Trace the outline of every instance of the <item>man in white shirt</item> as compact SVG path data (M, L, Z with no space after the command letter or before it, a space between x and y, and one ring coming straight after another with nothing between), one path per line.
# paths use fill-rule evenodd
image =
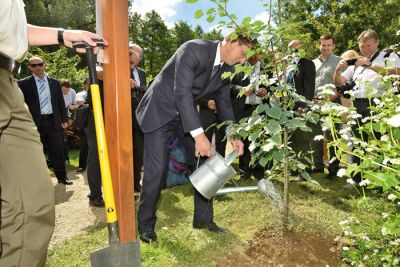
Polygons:
M382 93L382 85L383 81L382 76L390 74L400 73L400 60L397 55L393 54L387 58L390 63L391 61L391 66L386 65L385 53L378 50L379 42L379 36L374 30L368 29L360 34L358 38L358 43L361 55L353 65L349 66L345 60L341 60L335 71L334 78L335 85L340 87L352 81L356 83L352 91L354 98L353 105L358 113L363 117L366 117L370 115L370 98L377 97ZM352 128L354 133L357 137L361 137L357 126ZM358 184L361 180L361 176L359 173L353 177ZM360 165L360 159L356 156L353 161ZM368 135L363 132L363 139L364 141L368 139ZM359 125L363 124L361 120L358 121Z
M62 80L61 79L60 84L62 91L65 105L68 110L72 110L76 108L77 107L76 98L76 91L72 88L71 87L70 82L67 80Z

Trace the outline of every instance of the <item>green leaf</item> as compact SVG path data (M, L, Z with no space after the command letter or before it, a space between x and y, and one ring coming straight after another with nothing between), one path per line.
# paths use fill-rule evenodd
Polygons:
M272 108L267 108L266 110L266 114L271 117L275 119L279 119L282 113L282 110L278 107L270 107Z
M265 167L269 160L268 161L268 157L263 157L259 160L259 164L263 167Z
M250 17L246 17L242 20L242 24L244 25L248 25L250 22L252 18Z
M194 17L197 19L201 18L204 14L203 11L204 10L198 9L195 13Z
M198 0L186 0L186 2L190 4L198 2Z
M209 15L207 18L208 23L211 23L215 20L215 16L213 15Z
M264 128L265 128L266 132L269 134L274 135L278 133L280 133L281 129L281 127L277 121L273 120L270 121L270 122L266 124Z
M397 177L396 173L392 172L371 172L367 171L364 175L365 178L370 180L373 184L381 187L384 191L396 186L400 184L400 180L399 180L395 177Z
M290 129L296 129L296 128L304 126L305 124L304 120L303 120L296 118L294 119L293 119L289 121L288 121L286 126Z
M278 151L273 151L272 156L278 161L283 161L285 154L283 150L276 150Z
M233 33L232 33L230 37L230 41L235 41L238 37L237 33L235 32Z
M272 136L270 140L275 144L278 145L282 144L282 139L280 134L279 134Z
M210 15L216 12L216 9L215 8L211 8L207 10L207 15Z

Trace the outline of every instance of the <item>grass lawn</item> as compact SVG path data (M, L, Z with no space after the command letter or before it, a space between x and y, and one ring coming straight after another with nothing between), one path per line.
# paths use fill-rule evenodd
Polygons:
M231 234L227 235L216 234L200 230L195 230L191 227L193 212L193 201L191 185L184 185L163 191L158 207L156 231L159 241L157 245L141 243L141 260L143 266L214 266L215 262L229 254L232 250L237 251L244 251L257 230L268 227L279 228L281 224L280 216L266 199L256 192L232 194L215 198L214 202L215 220L218 224L230 230ZM359 193L355 190L342 189L345 179L325 180L323 174L318 174L313 176L322 186L307 182L295 183L290 184L291 227L301 231L318 232L332 239L341 233L339 222L353 216L364 222L365 231L373 236L368 226L373 224L379 214L388 209L389 205L382 200L380 195L373 192L367 194L374 200L364 204L359 201ZM90 266L89 253L108 246L107 226L103 223L90 229L89 234L77 236L53 247L49 252L47 266ZM238 181L236 185L255 185L256 181ZM281 191L283 187L282 181L273 181Z

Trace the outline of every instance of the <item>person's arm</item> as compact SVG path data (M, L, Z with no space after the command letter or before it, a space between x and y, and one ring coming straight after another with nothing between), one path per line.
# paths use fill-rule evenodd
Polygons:
M29 45L34 46L50 45L54 45L59 43L58 38L58 30L60 29L55 28L35 26L35 25L28 24L28 37ZM91 39L100 39L101 37L97 34L86 31L76 30L64 30L63 35L62 33L64 44L68 47L72 48L72 41L83 41L87 43L92 46L96 46L96 43ZM84 52L84 49L80 49L79 52ZM106 44L108 43L104 40Z
M341 86L346 83L346 78L342 75L342 71L348 67L348 65L346 61L345 60L341 60L337 66L335 70L333 78L333 83L334 81L335 86Z

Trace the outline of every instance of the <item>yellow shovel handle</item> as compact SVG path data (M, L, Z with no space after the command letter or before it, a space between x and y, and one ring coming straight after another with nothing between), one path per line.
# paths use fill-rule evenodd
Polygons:
M114 197L111 175L107 146L104 124L102 108L100 97L99 84L91 84L90 87L92 99L95 126L100 167L103 190L106 212L106 217L107 223L113 223L117 221L117 216Z

